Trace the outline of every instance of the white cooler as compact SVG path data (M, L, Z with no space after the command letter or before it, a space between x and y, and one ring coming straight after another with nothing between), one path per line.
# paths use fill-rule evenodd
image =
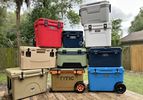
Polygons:
M101 23L110 21L111 6L111 4L107 1L102 1L93 3L87 4L85 4L80 6L80 10L79 13L81 17L81 21L82 25L92 23Z
M84 26L85 40L85 46L88 47L100 47L98 46L102 47L111 46L111 32L112 26L110 22L107 22L103 23L89 24L85 24Z

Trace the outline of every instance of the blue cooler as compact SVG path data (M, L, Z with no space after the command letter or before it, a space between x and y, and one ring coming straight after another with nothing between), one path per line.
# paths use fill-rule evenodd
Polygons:
M79 48L83 47L83 31L63 31L63 47L66 48Z
M88 85L89 91L116 91L118 93L124 93L126 91L126 87L123 83L123 79L124 71L123 67L95 67L92 66L88 67L88 83L89 83Z
M89 66L98 67L104 67L108 66L113 67L120 67L121 65L121 59L122 49L120 48L90 48L88 51L89 62Z

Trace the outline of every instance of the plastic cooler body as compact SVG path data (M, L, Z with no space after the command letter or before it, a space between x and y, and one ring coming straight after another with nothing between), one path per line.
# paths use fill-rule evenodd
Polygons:
M107 1L99 1L101 2L97 2L88 4L81 5L80 8L79 13L81 17L81 21L82 25L90 23L101 23L110 21L111 6L111 4Z
M108 66L113 67L120 67L121 65L121 61L122 49L120 48L90 48L88 51L88 64L89 66L100 67L104 67Z
M114 88L117 83L123 83L123 80L124 70L122 66L120 67L113 67L115 68L111 67L101 67L103 68L99 67L89 66L88 69L88 74L89 90L92 91L114 91Z
M60 48L59 50L58 48L57 57L57 66L60 68L83 68L87 67L87 53L85 48Z
M35 38L36 46L39 47L51 47L60 48L62 45L62 36L63 26L63 22L58 21L54 20L52 20L44 18L39 18L41 19L36 20L34 24L35 34Z
M62 38L63 42L63 47L66 48L79 48L83 47L83 31L63 31L63 40Z
M111 32L112 26L110 22L106 22L102 23L98 23L90 24L92 23L88 24L85 24L84 26L85 40L85 47L108 47L106 46L110 47L111 45Z

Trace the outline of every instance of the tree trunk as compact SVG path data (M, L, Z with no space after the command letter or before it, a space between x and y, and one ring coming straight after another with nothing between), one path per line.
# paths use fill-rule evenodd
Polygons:
M17 7L16 10L16 26L17 30L16 34L17 38L17 46L18 50L17 54L18 62L18 67L20 67L21 60L20 53L20 7Z

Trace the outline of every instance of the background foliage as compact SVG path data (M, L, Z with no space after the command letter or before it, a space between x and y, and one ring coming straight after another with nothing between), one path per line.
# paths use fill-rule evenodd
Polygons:
M131 23L131 27L130 25L129 30L130 34L132 32L140 31L143 30L143 8L141 8L139 13Z

